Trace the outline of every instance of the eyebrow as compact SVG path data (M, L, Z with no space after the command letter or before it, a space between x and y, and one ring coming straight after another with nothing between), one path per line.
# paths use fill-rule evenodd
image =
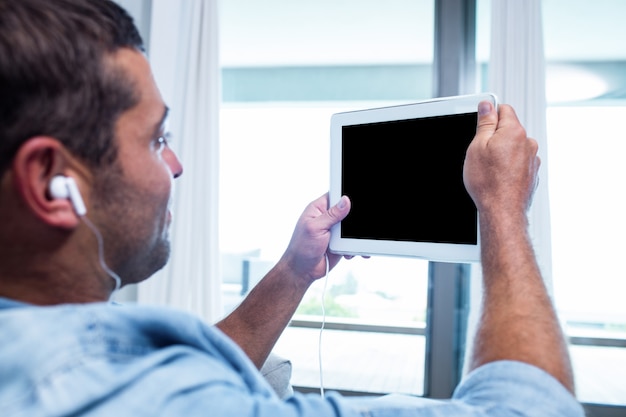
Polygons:
M162 128L167 120L169 113L170 110L168 106L165 106L164 109L163 113L160 119L157 123L155 128L153 132L153 136L155 136L159 134Z

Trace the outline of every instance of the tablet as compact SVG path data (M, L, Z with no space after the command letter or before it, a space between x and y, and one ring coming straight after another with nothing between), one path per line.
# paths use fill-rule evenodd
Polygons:
M335 205L342 195L347 195L353 205L346 219L331 228L330 252L346 255L380 255L416 257L434 261L467 263L480 261L480 247L477 210L463 183L463 166L466 151L476 132L478 102L488 100L497 106L496 95L486 93L474 95L439 98L412 104L338 113L331 116L330 204Z

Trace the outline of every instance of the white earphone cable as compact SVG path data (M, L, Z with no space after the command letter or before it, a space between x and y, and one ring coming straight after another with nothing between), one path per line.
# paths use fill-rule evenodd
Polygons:
M113 271L109 268L104 259L104 248L103 239L101 234L97 228L84 214L81 218L86 225L92 230L96 237L98 245L98 251L99 261L102 268L115 282L115 287L111 294L110 299L111 300L116 292L118 291L121 285L121 278Z

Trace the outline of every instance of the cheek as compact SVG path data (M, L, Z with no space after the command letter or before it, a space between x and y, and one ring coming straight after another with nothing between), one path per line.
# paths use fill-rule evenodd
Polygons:
M173 179L169 170L160 170L160 172L152 177L153 180L145 194L149 194L152 200L154 220L156 223L155 227L158 229L164 227L166 231L171 221L171 207L175 191Z
M148 209L154 214L156 222L162 221L162 217L169 209L173 196L174 189L172 180L169 176L163 175L159 177L161 178L153 177L151 182L146 183L146 187L142 191L143 199L143 206L149 205L152 208Z
M126 182L117 189L116 192L120 209L124 211L130 222L136 229L143 229L142 234L149 234L157 232L161 228L168 211L170 204L172 189L172 182L165 169L154 169L152 170L144 170L131 181Z
M161 199L166 198L168 199L173 190L173 174L167 161L165 153L160 153L155 155L150 170L145 170L146 192L149 193L153 193L156 199Z

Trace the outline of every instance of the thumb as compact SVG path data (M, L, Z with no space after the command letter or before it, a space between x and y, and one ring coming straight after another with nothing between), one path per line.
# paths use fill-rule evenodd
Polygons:
M477 124L476 137L484 140L490 138L495 132L497 127L498 121L498 116L492 103L488 101L481 101L478 106L478 120Z
M328 210L328 214L330 218L332 224L336 224L345 218L349 212L351 207L351 203L348 197L344 195L340 198L339 202Z

